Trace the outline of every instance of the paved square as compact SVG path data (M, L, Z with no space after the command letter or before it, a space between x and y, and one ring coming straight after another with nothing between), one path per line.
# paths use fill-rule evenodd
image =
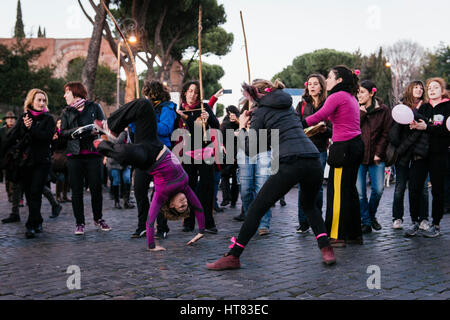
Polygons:
M31 240L24 239L25 223L28 213L27 208L21 208L21 223L0 224L0 299L263 299L450 299L450 215L445 215L441 224L442 236L430 240L420 236L410 239L403 237L403 232L391 229L391 212L394 186L385 189L377 217L384 229L364 236L364 245L354 245L335 249L338 264L328 267L322 264L320 252L311 233L303 235L295 232L297 224L297 189L293 189L286 195L287 207L280 207L279 202L273 210L270 234L263 237L256 235L250 242L241 258L242 269L218 272L206 270L205 264L218 258L227 251L231 236L237 236L241 223L231 219L239 213L240 201L235 209L226 208L224 212L214 214L219 231L217 235L207 235L193 246L185 246L195 233L182 233L181 221L169 222L170 232L168 238L158 242L168 250L156 253L147 251L145 238L130 239L137 225L137 209L115 210L108 194L104 191L104 218L113 229L109 232L96 231L92 219L89 194L85 193L86 232L84 236L74 236L75 222L70 203L65 203L62 214L57 219L49 219L51 205L43 198L44 233ZM81 272L80 289L69 290L67 285L74 273L67 273L68 266L78 266ZM4 184L0 184L0 205L1 219L9 215L10 207L4 189ZM376 284L374 271L368 266L379 266L381 289L369 289L367 285ZM405 202L405 226L410 223L408 206Z

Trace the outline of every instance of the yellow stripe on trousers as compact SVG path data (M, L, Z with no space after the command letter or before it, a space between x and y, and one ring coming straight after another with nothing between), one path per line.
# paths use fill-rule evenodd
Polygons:
M330 234L330 238L334 239L338 239L339 221L340 217L341 203L341 190L342 174L343 168L341 167L339 168L334 168L334 189L333 206L333 210L332 225Z

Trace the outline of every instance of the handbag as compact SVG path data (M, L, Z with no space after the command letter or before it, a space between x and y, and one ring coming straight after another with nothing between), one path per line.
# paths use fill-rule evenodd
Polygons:
M59 151L55 151L52 156L52 168L54 172L61 172L65 170L66 168L67 161L67 157L64 152Z
M397 149L393 144L389 142L386 151L386 157L385 166L388 167L392 166L397 161L398 155Z
M13 146L9 148L5 155L3 162L3 167L6 173L6 179L11 182L16 183L20 182L25 170L33 165L33 162L31 158L31 147L28 133L26 134Z

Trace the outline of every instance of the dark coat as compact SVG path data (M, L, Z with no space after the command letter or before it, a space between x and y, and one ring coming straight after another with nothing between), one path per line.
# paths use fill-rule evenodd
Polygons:
M319 156L319 151L311 141L305 134L300 120L292 106L292 99L290 95L281 90L275 90L261 98L256 108L252 113L250 127L258 132L262 129L267 129L268 141L268 150L272 144L272 157L277 158L279 155L280 160L287 157L296 156L308 158L315 158ZM272 142L273 130L278 130L279 138L279 148L273 148ZM248 156L249 146L246 142L246 152ZM260 152L266 151L264 150L257 150Z
M427 123L427 127L426 131L429 135L429 153L435 153L442 154L446 155L449 147L450 137L449 131L446 127L446 121L450 114L450 101L440 103L433 108L431 104L427 103L421 106L418 112L425 118L425 122Z
M409 125L404 125L394 122L389 132L388 138L389 142L395 146L398 154L396 164L403 166L409 167L410 161L415 159L427 157L428 153L429 145L428 141L429 137L427 133L423 131L409 129Z
M362 138L364 145L364 154L362 164L369 165L374 164L374 156L377 155L382 161L386 161L386 152L388 141L388 136L392 123L392 118L390 109L386 105L377 103L379 102L377 100L375 108L370 112L360 111L360 122Z
M51 144L56 125L54 118L47 112L35 117L28 112L22 115L17 121L16 125L8 132L4 150L6 150L14 145L21 139L28 135L29 143L29 154L31 162L33 166L41 164L51 164ZM25 125L23 118L27 115L34 120L29 130Z
M61 118L61 137L67 141L67 154L78 155L84 146L89 151L95 152L96 150L92 142L100 136L94 135L88 138L84 138L82 143L80 139L72 139L71 134L80 127L91 124L96 120L104 120L106 119L102 109L99 104L90 101L86 101L83 111L80 112L74 108L69 106L64 109Z

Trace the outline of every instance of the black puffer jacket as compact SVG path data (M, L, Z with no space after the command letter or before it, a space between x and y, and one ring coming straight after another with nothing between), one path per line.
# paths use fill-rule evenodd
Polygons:
M290 95L281 90L276 90L261 98L256 109L252 113L250 127L258 132L261 129L267 129L268 141L268 149L272 148L272 157L279 157L280 161L284 158L295 156L307 158L315 158L319 157L319 151L309 138L305 135L302 124L298 116L292 106L292 99ZM275 133L271 130L278 130L279 140L279 148L275 148L273 137ZM246 152L248 156L249 144L246 142ZM262 153L265 150L257 150Z
M388 135L388 141L395 146L398 154L398 157L396 163L402 166L409 166L409 162L414 159L427 157L429 150L429 135L426 131L414 130L409 129L409 125L402 125L395 122L394 121ZM415 120L425 119L417 113L415 113Z
M61 118L61 137L67 140L67 154L75 155L79 155L81 150L85 149L95 153L96 151L93 145L93 141L99 137L97 135L93 135L87 138L79 139L72 139L71 134L80 127L91 124L96 120L106 120L105 116L99 104L90 101L86 101L84 109L80 112L74 108L69 106L64 109Z

